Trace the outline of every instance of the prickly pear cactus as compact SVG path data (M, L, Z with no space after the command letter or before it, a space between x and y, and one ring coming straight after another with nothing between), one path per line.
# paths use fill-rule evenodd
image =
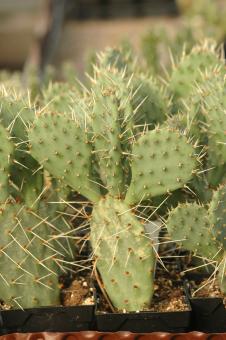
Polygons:
M145 233L142 219L140 220L132 213L130 207L122 201L111 197L112 196L106 196L99 201L94 207L91 222L91 241L96 262L97 267L112 303L119 310L128 310L133 311L147 309L150 304L153 292L153 281L155 258L149 239Z
M30 153L54 177L81 194L93 202L93 211L89 221L91 226L90 237L96 268L100 275L104 287L116 310L136 311L145 309L150 304L153 292L153 274L155 266L153 243L145 233L144 224L148 217L140 217L139 206L141 202L163 195L184 187L195 175L198 167L200 150L182 133L177 130L164 127L154 128L154 124L163 121L169 104L161 100L163 94L158 89L156 84L139 73L134 69L134 75L130 73L130 65L127 69L122 66L124 58L118 60L118 54L110 53L110 57L101 55L103 61L94 68L94 75L91 81L91 92L87 93L88 105L81 104L77 114L75 109L71 116L49 113L38 115L29 131ZM83 123L87 120L82 118L82 111L88 119L88 124Z
M54 230L49 225L47 220L41 220L20 204L8 203L1 210L0 222L2 235L0 243L1 248L0 259L0 275L1 279L0 292L0 299L9 305L15 308L25 308L39 306L57 305L60 304L58 279L59 269L57 262L59 256L56 251L51 245L51 238L54 234Z
M110 187L108 196L101 198L100 192L95 191L94 208L91 220L91 242L94 254L97 258L96 264L105 288L112 301L117 309L131 311L144 309L150 302L153 292L152 273L154 269L154 260L151 240L145 238L142 218L140 221L131 211L131 205L136 205L145 198L167 192L168 189L172 191L183 186L192 177L197 165L197 157L195 153L195 149L185 137L174 131L157 129L146 133L135 142L132 154L134 158L132 165L132 173L133 179L128 189L125 201L116 193L114 197ZM34 128L30 131L29 138L31 142L31 151L47 169L51 173L76 190L81 186L80 191L89 198L91 190L87 190L87 175L85 180L76 175L76 169L81 169L81 163L74 164L73 171L66 171L69 158L80 150L81 156L79 160L85 162L91 155L87 153L83 155L82 150L87 150L87 146L82 139L74 139L82 131L73 126L73 122L62 116L52 115L45 115L38 118ZM62 144L65 133L62 129L66 131L68 149ZM128 263L123 261L129 256ZM83 172L90 168L83 167ZM54 131L48 128L54 126ZM143 176L138 175L143 170ZM156 148L156 154L152 155ZM128 271L129 275L123 275ZM143 268L142 271L136 268ZM55 135L57 139L53 140ZM159 184L160 180L164 181Z
M75 246L70 242L71 229L69 225L61 213L57 213L57 206L50 206L49 201L40 198L47 189L43 185L43 176L32 176L31 170L35 163L40 167L37 161L27 154L27 129L30 122L31 113L24 108L21 101L17 102L11 98L3 98L3 102L1 114L3 124L8 126L8 132L2 124L0 130L1 143L0 156L1 165L0 174L0 182L1 186L0 195L0 227L2 235L0 242L0 300L14 308L24 308L41 306L56 305L60 304L60 288L58 282L59 274L68 270L74 257ZM13 197L11 187L15 175L15 180L13 184L13 189L19 181L24 181L24 187L17 190L16 201ZM26 163L26 171L19 172L19 166L25 167ZM29 118L24 116L21 112L29 112ZM42 191L42 195L37 195L36 188ZM14 117L9 125L7 120ZM21 148L17 147L22 144Z

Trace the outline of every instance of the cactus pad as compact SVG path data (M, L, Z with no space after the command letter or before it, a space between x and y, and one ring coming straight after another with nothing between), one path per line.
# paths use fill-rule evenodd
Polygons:
M145 235L143 224L135 217L126 204L119 200L109 197L105 197L94 208L91 223L91 242L94 253L97 259L96 265L103 281L104 287L114 306L119 310L136 311L140 311L149 306L153 292L153 287L152 283L155 258L150 240Z
M131 166L132 170L132 180L127 192L126 199L127 203L132 204L136 203L147 198L157 196L175 190L184 186L184 184L190 180L197 165L197 162L195 154L195 149L188 141L185 136L181 135L176 131L164 129L155 129L140 137L134 144L132 152L132 162Z
M207 41L202 45L195 46L192 50L189 55L183 55L181 60L177 66L173 70L169 86L174 95L176 100L180 98L186 98L191 92L194 84L199 82L202 78L201 72L203 72L207 69L217 65L221 62L219 57L215 50L216 48L215 44L211 44Z
M223 248L226 252L226 186L224 185L225 186L221 186L218 190L214 192L212 200L210 206L209 210L211 218L211 222L212 222L215 233L217 239L223 247Z
M124 83L123 74L120 74L111 69L107 70L98 70L98 78L93 87L94 99L94 106L92 118L93 135L96 157L99 163L100 176L109 193L115 196L121 196L124 192L124 170L125 156L123 155L123 151L128 143L127 139L129 131L128 126L131 122L132 112L132 108L130 104L130 94ZM126 141L124 146L122 141Z
M36 171L39 167L38 162L27 153L27 130L34 118L34 109L27 99L14 96L4 96L0 97L1 107L0 114L1 122L9 131L13 141L16 146L13 154L9 174L10 172L10 179L12 184L11 188L11 193L16 199L19 195L27 205L31 206L36 198L40 193L42 189L43 175L41 171Z
M219 268L218 276L218 280L220 287L221 291L225 296L226 294L226 254L225 254Z
M65 114L69 112L73 102L73 98L79 96L79 91L73 86L69 83L65 82L56 82L54 83L49 83L48 87L45 88L42 94L43 94L43 99L42 97L43 104L48 112Z
M119 71L124 71L128 69L128 66L131 70L133 68L132 64L132 60L131 51L126 51L121 48L106 48L104 52L101 52L98 56L99 63L101 67L108 68L114 68L118 70Z
M54 249L49 240L55 232L54 228L50 227L47 221L42 220L30 211L25 209L22 205L14 204L8 204L1 210L0 223L2 236L0 242L0 266L1 270L0 277L1 282L0 287L0 299L16 308L26 308L38 306L56 305L60 303L59 299L58 276L58 267L56 261L60 254Z
M180 205L176 208L170 212L167 222L167 228L170 235L172 239L179 244L185 249L187 249L199 255L209 259L214 257L218 252L219 246L215 240L214 234L210 224L208 214L205 208L195 203L190 204L186 204Z
M166 98L164 93L158 84L152 79L147 78L143 75L134 75L132 81L133 89L134 93L132 101L132 105L134 110L138 109L137 110L135 117L136 124L148 124L148 128L153 128L155 124L163 122L166 116L168 109Z
M93 180L91 176L91 153L92 149L90 144L87 139L86 132L79 127L74 120L60 115L50 115L46 114L37 118L32 129L30 130L29 135L31 146L31 153L47 171L55 177L62 180L63 182L90 199L95 201L99 199L99 189L97 184Z

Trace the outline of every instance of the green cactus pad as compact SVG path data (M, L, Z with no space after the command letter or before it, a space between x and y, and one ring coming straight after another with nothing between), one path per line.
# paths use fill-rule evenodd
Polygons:
M37 118L32 129L29 132L29 137L31 145L31 155L38 160L41 165L52 175L82 194L91 200L97 201L100 197L98 184L94 183L93 179L91 176L91 154L92 148L87 138L85 131L78 126L74 120L61 115L52 115L46 114Z
M15 150L13 156L12 163L10 167L10 175L11 183L10 192L12 196L23 201L27 207L35 206L33 204L43 189L43 172L38 163L31 155L27 154L27 150L21 147L21 148Z
M199 94L198 93L196 87L192 92L186 99L182 100L180 104L180 108L179 112L168 117L164 124L164 125L178 130L190 137L192 137L199 141L200 144L205 143L205 136L202 130L202 124L205 120L202 114L201 104L202 102Z
M226 161L226 133L225 135L226 127L226 106L223 106L219 101L217 104L218 99L216 97L216 105L211 108L207 108L208 115L206 119L207 120L208 128L207 134L208 136L208 155L211 162L216 166L223 165ZM225 98L226 100L226 95Z
M226 185L222 185L218 190L214 192L212 200L209 208L209 212L211 217L211 222L213 226L215 233L217 239L223 247L226 252Z
M145 236L143 224L137 219L124 202L110 197L105 197L94 208L91 223L91 233L90 237L94 255L97 260L96 265L101 277L105 289L109 297L116 309L130 311L140 311L149 306L153 293L153 273L155 262L155 258L150 239Z
M54 195L55 191L53 188L54 193L47 193L46 197L42 197L42 200L39 200L38 208L36 217L39 218L40 222L48 217L48 222L50 226L54 229L54 234L51 239L49 237L49 243L54 250L55 248L65 261L69 262L59 262L60 265L65 266L68 270L72 269L71 264L74 260L76 252L76 245L74 241L74 231L67 217L67 212L65 216L65 205L58 203L57 198L55 201L54 199L58 194Z
M128 135L130 130L129 126L132 122L132 108L130 104L130 93L124 83L123 75L111 69L107 70L97 70L97 78L93 86L94 100L94 106L92 118L93 137L95 148L96 157L99 163L100 176L109 193L115 196L120 196L124 194L124 171L125 157L123 154L128 144L129 146Z
M8 129L10 133L14 138L14 142L17 143L21 142L25 140L27 141L26 136L26 132L30 124L34 118L34 111L35 113L34 107L32 107L28 100L18 97L14 96L10 96L4 95L6 96L0 96L0 118L3 125Z
M207 168L210 169L207 174L207 179L210 186L214 188L218 187L220 184L225 182L226 180L226 164L224 164L220 166L213 166L210 161L207 163Z
M80 94L78 90L71 84L66 82L56 82L54 83L49 83L47 87L43 90L42 94L43 96L42 100L42 104L45 108L46 111L54 113L59 113L66 114L70 111L73 106L74 97L80 96Z
M220 265L218 273L218 282L220 286L221 291L225 296L226 294L226 255L224 252L224 256Z
M51 227L47 219L43 220L39 218L31 211L20 205L14 203L5 205L1 210L0 221L1 228L0 253L0 282L0 299L15 308L24 308L53 305L60 305L58 280L59 268L57 264L57 259L61 257L58 252L49 241L56 231L53 226Z
M43 179L42 171L36 171L39 167L38 162L27 153L27 142L28 138L27 134L27 130L34 119L35 115L35 110L27 99L14 96L4 96L0 97L1 109L0 115L2 124L9 130L12 140L16 146L12 156L12 160L9 172L12 185L11 184L10 192L15 198L19 197L23 199L27 206L31 206L35 199L40 193L42 189Z
M208 153L209 159L213 165L218 166L223 165L226 161L226 100L226 80L225 75L215 71L209 74L207 80L205 77L205 84L202 89L203 103L203 109L206 121L206 133L208 137L208 146L209 148Z
M202 169L203 173L199 174L199 176L194 177L191 181L189 185L190 188L192 192L194 192L196 196L199 200L201 202L204 204L209 203L212 197L212 191L209 185L209 183L206 176L205 171L206 170Z
M176 208L172 210L169 214L167 222L167 228L170 235L172 239L179 244L185 249L189 250L200 256L202 256L209 259L214 258L219 251L219 246L216 241L212 230L207 211L205 208L195 203L187 204L180 205Z
M215 44L210 44L209 42L205 42L203 45L199 45L194 47L191 52L187 55L183 55L181 60L178 65L175 66L172 73L170 82L169 87L173 95L175 100L182 98L186 98L192 91L194 84L199 82L202 78L202 73L207 69L217 65L221 64L221 60L216 52L216 48Z
M107 68L113 68L119 71L127 71L128 67L132 72L133 67L132 62L131 50L126 51L122 48L106 48L104 52L101 52L98 56L99 63L100 67Z
M193 173L197 166L197 160L195 154L195 149L188 141L185 136L181 135L176 131L164 129L157 129L148 132L139 138L135 143L132 150L132 161L131 165L132 173L132 180L126 196L126 202L129 204L133 204L150 197L158 196L177 189L183 187L185 183L189 181L192 177Z
M133 109L137 111L135 115L135 120L136 124L147 124L149 128L153 128L157 123L162 123L166 117L168 110L168 105L166 96L161 88L154 79L145 77L144 75L134 75L132 79L132 83L134 94L132 99L132 103Z
M13 148L13 143L10 141L8 133L2 125L0 125L0 138L1 142L0 151L0 203L4 203L8 196L8 185L9 169L11 161L11 156L13 152L14 146Z

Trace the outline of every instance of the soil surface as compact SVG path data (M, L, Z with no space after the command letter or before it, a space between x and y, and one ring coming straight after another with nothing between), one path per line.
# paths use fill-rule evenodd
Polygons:
M174 282L170 279L168 278L160 277L156 279L154 286L154 292L153 299L151 305L150 311L159 312L178 311L182 311L189 310L189 308L186 302L184 292L182 286L177 286L176 282Z
M94 303L93 290L88 281L86 278L81 277L73 280L69 287L62 290L62 293L63 305L66 306L89 305Z
M218 297L223 299L223 302L226 307L226 297L221 293L217 280L216 280L212 282L207 278L205 279L204 279L200 282L193 281L189 281L189 282L191 289L191 295L194 297L207 298L209 297L216 298Z

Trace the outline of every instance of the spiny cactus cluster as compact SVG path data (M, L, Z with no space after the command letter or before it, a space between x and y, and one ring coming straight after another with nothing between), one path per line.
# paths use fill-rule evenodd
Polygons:
M73 259L75 251L73 245L68 240L66 235L71 231L62 213L57 212L57 206L48 204L48 202L55 201L57 194L47 193L47 184L39 164L27 151L27 128L34 118L34 108L22 98L13 96L3 89L0 98L1 109L0 114L1 119L0 132L1 143L0 156L1 163L0 176L0 228L1 232L0 245L0 300L6 304L15 308L25 308L60 304L60 288L58 281L60 273L66 273L67 264Z
M199 159L199 150L196 144L178 131L165 126L156 127L155 124L163 121L168 107L166 93L157 90L157 84L140 73L133 64L123 63L123 56L114 50L107 50L105 55L100 55L100 61L95 67L89 94L84 94L87 103L83 115L69 114L48 113L37 116L29 131L30 153L52 176L58 179L93 202L93 210L90 220L90 236L95 264L107 293L116 309L130 311L143 310L149 306L153 293L153 280L156 257L150 239L145 232L144 225L149 220L137 211L142 201L147 201L159 195L168 194L183 186L196 175Z
M203 187L203 191L208 192L208 187L215 188L223 181L225 170L225 127L226 122L225 117L225 64L221 54L217 51L213 43L209 47L209 43L200 48L196 48L188 55L182 58L178 69L173 70L172 74L173 84L175 84L175 76L180 70L182 75L187 72L193 74L192 78L184 78L183 83L186 90L186 97L181 93L179 96L175 97L173 106L177 108L177 113L168 118L167 124L171 126L176 127L192 138L198 139L199 143L203 145L206 155L203 160L203 171L202 176L198 182L194 183L194 189L200 193L200 188ZM204 64L197 69L198 75L196 75L196 70L193 66L193 54L200 55L200 58L204 60L211 53L212 56L207 64ZM180 88L180 82L176 85ZM209 200L209 194L205 198ZM171 81L170 82L170 88L172 88ZM203 196L201 199L206 200Z
M180 79L177 75L179 73L181 77L180 83L184 85L185 94L179 86L179 80L177 85L179 89L178 95L174 99L174 104L176 103L178 111L168 119L168 123L172 126L176 127L192 138L198 138L202 144L205 155L202 160L202 169L200 172L200 178L195 180L191 185L196 193L196 202L180 204L174 209L169 214L167 225L170 236L184 248L189 250L196 254L217 264L215 274L218 272L219 282L223 293L226 293L225 284L225 244L224 240L226 221L225 216L226 202L225 198L226 142L225 128L226 120L226 108L225 63L220 53L218 58L214 45L206 44L204 49L199 49L195 48L191 53L183 58L179 65L172 73L173 85L176 79ZM194 57L193 52L196 56L200 56L198 69L194 68ZM186 72L193 75L189 81L189 77L185 76Z
M124 52L119 49L108 49L98 57L87 87L73 84L53 84L44 89L38 103L41 108L37 111L29 104L3 93L1 97L2 104L0 132L2 140L0 177L2 212L2 225L6 229L0 254L0 261L7 262L7 266L1 265L1 277L6 286L0 288L0 298L26 307L31 305L25 298L23 285L34 299L32 305L58 303L57 275L69 262L75 251L65 235L71 232L59 205L47 205L51 200L57 202L60 193L65 199L69 191L74 191L83 196L92 203L92 212L85 224L90 226L90 239L94 267L107 294L116 310L136 311L145 310L150 304L153 295L156 258L155 242L145 230L145 226L154 215L162 214L163 221L169 213L167 225L173 240L178 241L184 247L218 263L220 275L224 274L224 225L225 211L222 203L225 195L223 185L212 196L212 189L216 189L224 180L226 164L225 154L225 64L214 42L205 42L196 46L175 64L165 86L160 86L160 81L147 74L134 63L129 51ZM51 177L50 194L45 198L46 174ZM11 265L15 275L9 276L4 271ZM45 292L50 286L54 288L52 295ZM168 213L170 205L178 207ZM168 198L168 203L162 204ZM35 287L31 278L35 280Z

